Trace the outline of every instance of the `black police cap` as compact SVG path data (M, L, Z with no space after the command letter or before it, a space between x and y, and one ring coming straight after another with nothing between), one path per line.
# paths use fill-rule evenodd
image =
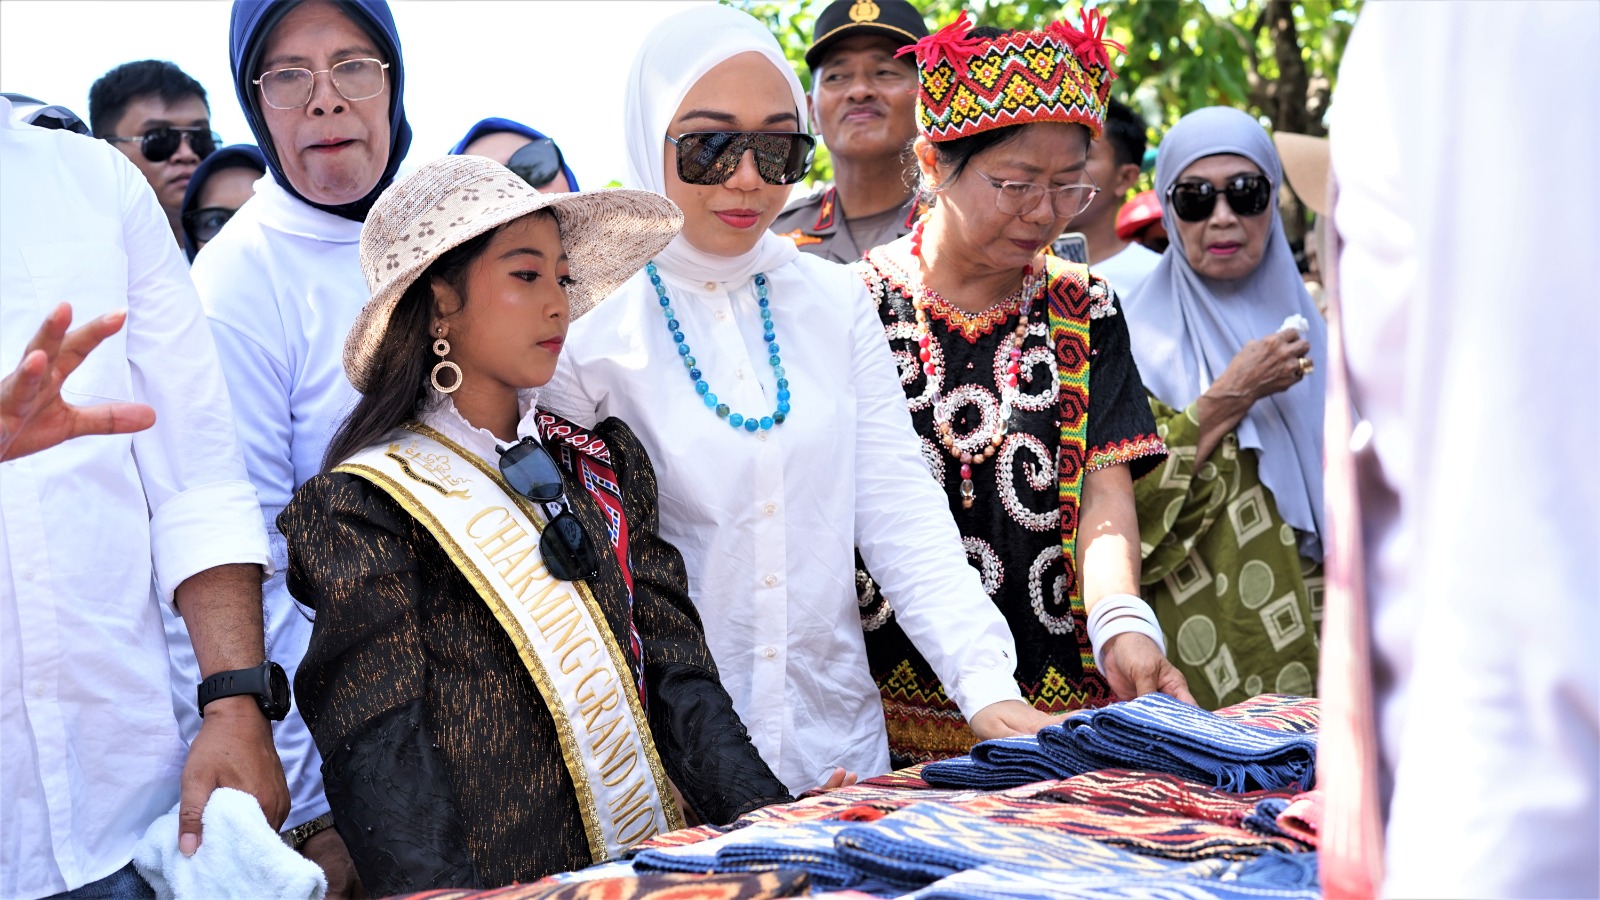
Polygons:
M804 56L808 67L815 70L829 48L842 39L860 35L876 35L888 38L899 46L911 44L930 34L919 10L906 0L836 0L826 7L817 18L813 33L813 43Z

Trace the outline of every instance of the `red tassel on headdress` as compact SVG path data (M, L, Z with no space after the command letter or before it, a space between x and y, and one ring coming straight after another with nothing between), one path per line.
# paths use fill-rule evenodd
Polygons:
M949 61L953 67L959 68L959 63L972 55L983 42L981 38L967 36L973 25L964 9L954 22L913 44L903 47L896 53L896 57L915 51L919 65L929 70L937 66L941 58Z
M1109 45L1126 54L1126 47L1115 41L1104 38L1107 20L1096 8L1085 8L1080 11L1082 31L1064 22L1052 22L1048 31L1064 39L1078 56L1086 63L1100 65L1114 78L1114 73L1110 73L1111 65L1109 56L1105 48Z

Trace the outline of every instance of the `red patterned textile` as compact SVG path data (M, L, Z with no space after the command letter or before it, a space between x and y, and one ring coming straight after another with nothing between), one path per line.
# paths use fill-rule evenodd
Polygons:
M487 890L442 889L399 895L391 900L766 900L809 894L809 875L800 870L776 870L770 872L705 875L677 874L657 874L552 883L548 880Z
M1262 694L1236 704L1212 711L1214 715L1271 730L1304 734L1319 732L1321 703L1317 698L1277 694Z

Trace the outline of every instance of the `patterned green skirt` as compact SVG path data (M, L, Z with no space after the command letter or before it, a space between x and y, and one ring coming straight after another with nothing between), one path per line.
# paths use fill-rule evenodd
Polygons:
M1279 515L1272 495L1261 482L1255 450L1240 451L1236 434L1229 432L1198 470L1194 467L1199 431L1194 405L1180 412L1151 397L1151 407L1169 452L1166 462L1134 483L1140 529L1144 596L1154 607L1166 639L1169 659L1183 672L1197 701L1207 709L1223 706L1264 692L1315 695L1323 588L1322 565L1299 555L1297 534Z

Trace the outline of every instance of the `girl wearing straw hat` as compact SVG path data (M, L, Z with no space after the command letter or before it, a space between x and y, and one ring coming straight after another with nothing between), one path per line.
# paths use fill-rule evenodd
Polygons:
M570 320L586 313L676 235L682 216L666 198L634 190L542 195L501 165L478 157L448 157L429 164L382 194L361 231L361 264L372 293L345 341L344 368L362 396L329 445L324 472L303 485L277 521L289 544L289 585L296 599L317 611L315 630L295 684L300 706L323 755L329 804L368 892L381 895L439 886L492 886L531 879L615 857L645 837L680 826L687 811L714 823L788 796L755 751L720 683L687 589L682 559L656 532L655 480L649 459L628 426L612 418L587 431L538 408L535 392L553 373Z

